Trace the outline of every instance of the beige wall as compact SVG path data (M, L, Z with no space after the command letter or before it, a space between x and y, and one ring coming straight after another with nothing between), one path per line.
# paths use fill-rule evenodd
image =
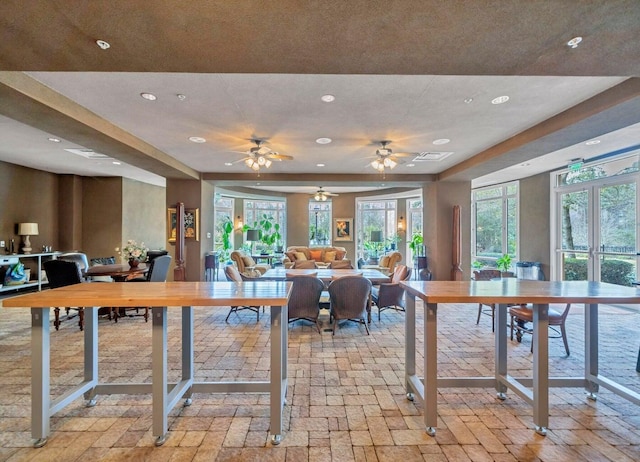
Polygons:
M74 175L59 175L59 184L58 188L60 201L59 200L58 214L60 226L62 230L59 235L59 248L67 250L82 248L82 202L83 196L82 177Z
M121 248L123 243L122 238L122 178L90 177L83 177L82 222L82 247L77 249L87 254L88 258L118 256L115 251L116 247Z
M550 260L551 256L550 239L550 231L551 227L550 218L550 184L551 178L548 172L520 180L519 190L519 226L520 260L541 262L546 279L550 278Z
M133 239L139 242L144 242L149 249L166 249L166 219L167 215L165 210L166 198L166 189L162 187L127 179L123 179L122 185L123 189L122 196L122 234L123 244L128 239Z

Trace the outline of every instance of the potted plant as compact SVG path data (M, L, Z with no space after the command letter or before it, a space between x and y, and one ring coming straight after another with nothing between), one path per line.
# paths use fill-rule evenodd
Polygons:
M268 253L273 250L274 246L281 243L282 236L280 232L280 224L275 222L275 220L273 216L266 214L262 214L262 217L251 226L247 225L243 226L243 230L254 229L258 229L260 232L260 239L263 245L263 252Z
M422 233L416 232L415 232L409 242L409 247L412 252L413 256L418 256L418 253L421 249L422 244L423 246L423 238Z
M505 254L497 260L496 265L497 269L501 271L502 277L513 277L514 273L509 270L512 264L512 258L509 254Z
M230 251L232 248L232 244L231 240L233 232L233 224L231 220L227 217L221 227L222 232L221 236L222 242L222 247L220 251L220 260L224 262L228 261L230 256Z

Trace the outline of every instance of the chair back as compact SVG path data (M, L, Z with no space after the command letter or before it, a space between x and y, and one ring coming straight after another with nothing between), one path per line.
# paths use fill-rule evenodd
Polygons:
M299 275L286 279L293 282L293 286L288 305L289 318L317 318L319 310L319 303L322 292L324 289L324 285L322 281L316 277L304 276Z
M397 263L399 263L402 259L402 255L399 251L394 251L390 253L382 256L379 261L379 266L384 268L388 268L389 271L392 271Z
M90 266L115 264L116 260L114 256L110 256L112 257L103 257L93 258L90 260L91 264L92 265Z
M172 257L168 255L156 256L151 262L149 270L147 274L147 281L152 282L165 282L168 273L169 267Z
M398 283L401 281L410 279L411 271L406 265L397 265L394 269L393 275L391 281L393 283Z
M356 319L365 318L366 313L370 307L372 284L368 279L360 276L346 276L333 280L328 287L332 312L337 319Z
M68 261L72 261L78 263L81 273L86 271L89 267L89 264L87 256L85 253L75 252L69 252L57 256L57 259L62 260Z
M230 257L232 261L236 264L237 268L240 273L244 272L247 266L252 267L256 265L255 261L251 256L247 255L243 252L238 250L234 250L236 251L231 252Z
M225 275L228 281L235 282L242 282L243 280L240 273L237 268L236 268L232 265L226 265L225 268Z
M158 257L168 255L168 251L166 250L148 250L147 253L147 262L151 262Z
M49 283L49 287L54 288L82 283L83 279L79 264L75 261L59 260L47 260L43 264Z

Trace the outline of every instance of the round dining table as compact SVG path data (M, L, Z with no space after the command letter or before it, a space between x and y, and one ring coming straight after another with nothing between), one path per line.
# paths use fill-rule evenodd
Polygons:
M128 263L123 264L117 264L99 265L93 266L87 269L84 275L88 277L95 276L110 276L117 282L123 282L146 274L149 270L149 266L141 262L137 267L130 267Z

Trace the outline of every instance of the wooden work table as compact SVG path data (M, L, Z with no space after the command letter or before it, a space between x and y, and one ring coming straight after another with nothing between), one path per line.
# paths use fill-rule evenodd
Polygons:
M495 388L500 399L506 399L506 392L509 388L532 405L535 430L545 436L549 418L549 387L585 387L590 399L595 399L600 385L640 406L640 395L600 374L598 368L598 304L640 304L640 289L604 283L572 281L562 282L537 281L508 278L500 281L404 281L399 284L405 288L407 295L405 330L406 337L405 360L407 396L411 400L416 394L424 403L424 423L428 434L434 435L437 422L437 399L438 387ZM496 304L495 353L495 371L493 377L437 377L437 316L439 308L446 310L445 303L475 303ZM560 303L585 304L585 377L549 377L548 358L548 312L550 303ZM507 304L533 303L533 369L532 378L514 378L508 374L507 355ZM416 328L415 303L416 297L424 301L424 379L417 377L415 368Z
M190 405L192 393L240 393L255 392L270 393L270 430L274 444L280 444L283 432L283 410L287 385L287 348L288 320L286 308L293 284L289 282L262 281L237 283L229 282L150 282L142 284L122 283L94 283L78 284L3 300L3 308L31 307L32 329L32 433L36 447L44 446L50 433L50 417L83 395L90 407L96 404L96 396L102 394L129 394L152 393L153 434L156 438L156 446L164 443L168 429L167 415L180 399L185 398L185 405ZM193 307L227 307L231 305L271 305L271 372L269 382L194 382L193 328ZM99 383L98 370L98 310L100 306L126 307L152 306L152 383L129 384L113 383ZM52 401L50 395L50 328L49 321L50 307L73 306L85 307L84 354L84 381ZM182 374L179 383L167 383L167 309L182 309Z

